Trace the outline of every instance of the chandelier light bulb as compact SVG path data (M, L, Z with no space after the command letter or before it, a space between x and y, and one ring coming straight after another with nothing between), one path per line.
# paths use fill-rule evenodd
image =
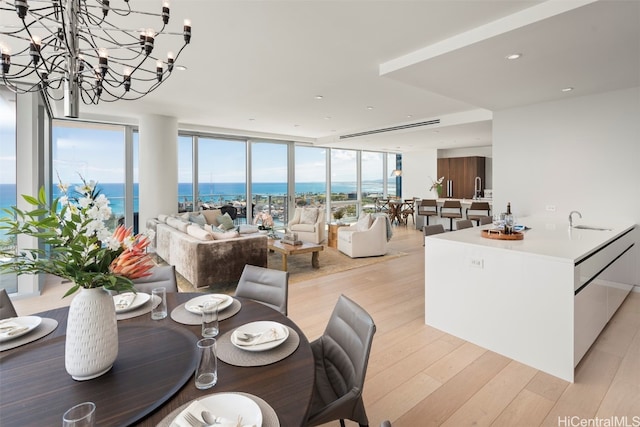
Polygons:
M185 19L184 22L184 29L183 27L184 35L184 39L185 43L190 43L191 35L191 22L189 19Z
M127 67L123 69L123 81L125 90L127 93L130 89L131 85L131 75L132 71L131 68Z
M157 61L156 66L156 73L158 81L159 82L163 81L162 80L163 74L163 65L161 61Z
M173 68L175 60L174 53L172 52L168 52L167 57L167 59L168 71L171 72L173 71Z
M148 29L146 33L144 48L145 52L146 55L150 55L152 53L154 46L154 41L155 33L153 29Z
M100 72L102 77L105 77L108 71L108 53L106 49L99 49L99 66Z
M169 3L168 1L164 1L162 7L162 18L163 22L165 25L168 24L170 15L170 10Z
M106 17L109 11L110 5L109 7L110 1L111 0L102 0L102 6L103 16Z
M16 12L18 16L20 19L24 19L26 16L28 8L28 4L26 0L17 0L13 3L15 4Z

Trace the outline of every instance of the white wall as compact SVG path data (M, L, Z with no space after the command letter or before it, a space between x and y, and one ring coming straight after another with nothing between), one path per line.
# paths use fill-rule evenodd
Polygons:
M429 190L432 184L431 179L437 179L437 149L416 152L403 152L402 163L402 194L403 198L409 198L416 197L420 198L431 197L432 193Z
M607 218L628 219L640 225L640 87L494 112L493 133L493 193L494 205L498 210L510 200L515 216L538 214L564 218L573 210L581 211L584 222L606 225ZM636 237L636 261L635 284L640 285L640 238ZM546 211L547 206L555 206L555 212Z

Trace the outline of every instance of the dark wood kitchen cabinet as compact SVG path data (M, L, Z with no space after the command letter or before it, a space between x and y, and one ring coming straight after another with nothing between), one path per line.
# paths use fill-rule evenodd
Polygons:
M447 197L463 199L464 198L470 199L474 197L475 191L475 178L480 176L481 182L481 190L484 191L485 177L485 157L471 156L473 157L439 158L437 163L438 171L438 178L444 176L443 189L441 197ZM449 181L451 182L450 187L451 192L448 195L447 190Z

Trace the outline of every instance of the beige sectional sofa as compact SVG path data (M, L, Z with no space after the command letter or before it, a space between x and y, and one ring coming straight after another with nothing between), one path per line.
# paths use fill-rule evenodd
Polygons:
M236 231L223 232L214 228L212 234L210 226L218 226L216 219L220 214L220 210L201 211L206 220L206 230L199 222L185 221L186 217L174 217L162 215L147 222L147 228L155 229L155 244L156 254L169 264L175 266L177 272L197 288L209 287L218 289L234 287L237 283L246 264L267 267L267 236L257 233L240 234ZM200 213L192 213L191 216L199 216Z

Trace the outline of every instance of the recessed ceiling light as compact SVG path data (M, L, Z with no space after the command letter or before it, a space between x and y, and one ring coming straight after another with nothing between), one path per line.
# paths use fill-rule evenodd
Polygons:
M255 121L255 118L250 118L247 120L251 121Z
M407 115L407 118L412 118L412 115Z
M300 127L300 125L298 124L294 124L294 127Z
M569 92L575 89L572 87L566 87L562 89L562 92Z
M366 106L367 110L372 110L375 108L372 106L367 106L367 108Z
M518 59L522 57L522 54L520 53L515 53L513 54L507 55L505 58L509 60L514 60Z
M327 116L326 115L325 120L329 120L333 117L330 116Z
M323 96L321 95L317 95L316 94L315 99L320 100L324 99L323 98Z
M186 71L187 69L187 67L183 65L176 65L174 68L179 71Z

